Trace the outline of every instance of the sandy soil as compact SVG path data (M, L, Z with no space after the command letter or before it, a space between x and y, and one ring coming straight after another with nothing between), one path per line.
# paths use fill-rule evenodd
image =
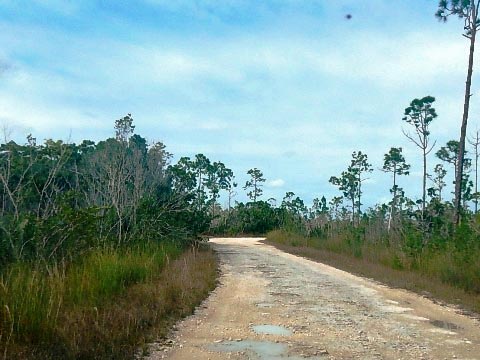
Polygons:
M305 359L480 359L480 322L458 313L452 308L438 305L427 299L407 291L390 288L331 267L289 254L264 244L253 238L230 239L218 238L211 240L212 245L219 254L221 263L220 285L193 315L180 323L168 344L154 346L149 359Z

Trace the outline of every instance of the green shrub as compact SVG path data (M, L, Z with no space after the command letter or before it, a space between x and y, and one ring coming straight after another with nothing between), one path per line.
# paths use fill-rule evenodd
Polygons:
M5 340L14 342L38 344L51 342L56 336L56 330L60 314L73 308L99 308L106 301L124 292L134 284L150 281L156 277L169 259L174 259L182 252L181 248L172 244L151 244L125 249L96 249L71 264L58 263L47 266L41 263L18 262L9 266L2 272L0 280L0 307L2 311L0 319L0 344Z

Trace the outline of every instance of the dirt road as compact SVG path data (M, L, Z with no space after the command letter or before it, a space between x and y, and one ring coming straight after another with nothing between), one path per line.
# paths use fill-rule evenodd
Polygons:
M480 359L480 325L478 321L459 314L451 308L438 305L425 298L403 290L392 289L322 264L291 255L259 242L260 239L228 239L219 238L211 240L212 246L219 252L222 273L219 286L195 314L179 324L169 347L162 347L153 352L149 359L305 359Z

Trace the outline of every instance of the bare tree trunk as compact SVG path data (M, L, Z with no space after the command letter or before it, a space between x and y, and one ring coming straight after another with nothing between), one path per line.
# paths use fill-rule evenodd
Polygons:
M352 223L355 228L355 196L352 196Z
M426 198L426 185L427 171L426 148L424 148L423 151L423 177L422 196L422 206L421 217L423 223L425 210Z
M0 180L3 185L5 194L6 192L14 209L14 218L18 221L20 212L19 207L21 208L23 197L23 189L27 182L32 181L31 176L28 176L32 167L36 161L36 157L32 151L29 155L29 162L18 179L15 181L17 185L13 186L10 185L10 179L12 175L11 154L7 153L6 167L0 167ZM4 202L5 200L5 195L4 196Z
M477 10L473 3L472 15L473 19L473 23L470 40L469 62L467 76L465 92L464 107L460 138L459 145L459 149L457 157L457 167L455 183L454 216L454 220L457 225L460 223L461 201L461 194L463 174L464 155L465 149L465 143L469 110L469 105L471 94L471 86L473 70L473 66L476 32L476 22L475 24Z
M33 176L32 180L34 185L38 192L39 198L36 213L38 219L42 218L46 219L55 211L54 207L55 201L52 200L54 195L57 191L55 181L60 170L64 167L71 155L68 152L66 147L61 143L59 151L58 158L55 163L49 171L47 178L40 190L37 186Z
M137 149L134 149L132 158L129 163L129 167L133 167L130 170L130 176L133 183L133 187L132 212L132 223L137 226L137 211L140 205L141 200L143 194L147 193L146 179L147 177L145 171L143 155L141 151Z
M360 223L361 205L361 184L362 182L361 177L361 173L359 173L359 177L358 179L359 183L358 188L358 201L357 218L357 224L359 227Z
M388 225L388 232L390 232L391 228L391 222L392 224L396 203L396 166L394 166L393 177L393 192L394 192L393 196L392 205L390 211Z
M479 140L479 136L478 131L476 135L475 155L475 190L476 196L474 202L475 200L475 214L477 214L478 208L478 199L477 195L478 191L478 160L479 156L478 151Z
M475 137L471 140L469 140L469 143L473 146L474 150L475 162L475 181L474 186L475 190L474 205L474 214L477 214L478 210L478 163L479 157L480 135L480 130L475 131Z

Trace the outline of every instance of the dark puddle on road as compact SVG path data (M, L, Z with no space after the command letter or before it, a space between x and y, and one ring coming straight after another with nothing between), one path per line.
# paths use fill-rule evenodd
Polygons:
M291 360L299 360L304 358L288 355L288 346L284 344L265 341L241 340L243 341L229 341L214 345L210 348L215 351L228 352L244 352L248 354L250 359L267 360L282 359L287 358Z
M213 348L218 351L231 352L243 352L241 351L250 352L256 354L261 359L276 359L282 356L287 351L288 347L287 345L278 343L246 340L240 341L230 341L215 345Z
M258 359L262 360L279 359L287 358L292 359L298 359L288 355L288 346L285 344L267 341L241 340L239 341L228 341L211 346L212 350L224 352L243 352L248 354L250 359ZM286 336L293 335L291 331L281 326L271 325L256 325L251 327L253 331L258 334L275 335Z
M281 326L271 325L254 325L256 326L252 326L252 330L258 334L275 335L285 336L289 336L293 334L292 333L291 331Z
M448 330L456 330L461 329L461 327L455 324L449 322L438 320L433 320L429 323L436 327Z

